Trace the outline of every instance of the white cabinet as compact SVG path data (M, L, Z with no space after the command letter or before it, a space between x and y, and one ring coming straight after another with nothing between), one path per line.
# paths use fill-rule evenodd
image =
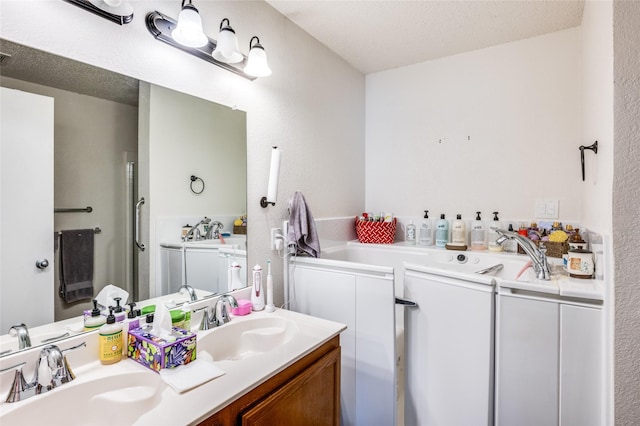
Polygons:
M561 299L549 300L541 297L500 294L498 304L496 370L496 424L500 426L547 425L601 425L602 389L601 381L602 367L602 313L600 308L571 303Z

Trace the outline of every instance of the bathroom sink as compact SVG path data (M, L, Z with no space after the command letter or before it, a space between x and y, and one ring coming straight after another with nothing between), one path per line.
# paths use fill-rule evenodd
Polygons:
M13 403L16 409L11 409L0 417L0 422L3 426L16 425L90 425L133 424L146 412L159 404L161 400L161 394L166 385L157 374L150 371L139 371L107 376L81 382L80 378L52 390L44 394L34 396L24 401ZM62 410L61 407L70 407Z
M262 317L248 318L235 317L231 322L210 331L205 335L199 336L197 344L198 350L203 350L212 355L214 361L229 360L240 360L271 351L290 341L299 331L296 323L292 320L276 316Z

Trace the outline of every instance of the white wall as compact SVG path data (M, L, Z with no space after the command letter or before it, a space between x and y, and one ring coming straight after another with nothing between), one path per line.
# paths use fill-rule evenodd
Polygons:
M98 293L107 283L125 287L127 280L125 264L126 237L125 226L126 213L124 208L126 169L125 152L137 152L137 107L105 100L9 78L2 77L2 85L54 98L54 205L59 208L92 207L92 213L59 213L54 215L54 227L56 231L68 229L100 228L103 232L95 235L94 264L94 294ZM90 301L67 305L55 292L55 319L60 320L80 315L92 306ZM59 272L58 251L55 251L55 288L58 288ZM28 196L27 188L24 196Z
M9 40L99 66L146 81L247 111L248 172L249 264L265 264L268 257L272 258L275 283L281 283L282 267L269 248L269 228L279 226L287 214L287 200L296 189L303 192L315 217L351 216L364 209L364 76L262 1L202 1L197 6L204 19L205 32L215 37L221 18L229 17L240 40L241 48L246 55L250 36L258 35L267 52L274 75L251 82L155 40L146 29L144 18L149 11L157 10L177 19L180 7L179 1L142 0L133 2L135 21L121 27L60 0L38 0L34 1L2 1L2 14L0 18L0 36ZM278 205L263 210L258 202L266 192L272 144L283 149ZM282 286L275 285L275 301L282 301Z
M583 83L582 98L582 135L581 144L587 146L598 140L598 154L585 150L585 180L582 184L582 220L593 228L607 234L611 234L613 167L613 15L612 1L587 1L584 8L582 24L582 77Z
M422 210L430 209L432 219L445 212L450 220L459 212L469 221L477 210L484 213L483 219L488 220L492 211L500 211L503 219L533 219L535 198L559 198L561 219L579 220L581 215L580 168L578 146L582 144L581 129L581 87L580 28L575 28L559 32L369 75L366 79L366 205L368 211L393 211L398 215L421 216Z

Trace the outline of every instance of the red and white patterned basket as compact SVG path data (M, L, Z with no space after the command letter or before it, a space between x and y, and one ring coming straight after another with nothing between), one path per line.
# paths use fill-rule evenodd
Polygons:
M391 244L394 242L396 230L396 217L390 222L376 222L359 220L356 216L355 224L356 232L358 240L362 243L387 244Z

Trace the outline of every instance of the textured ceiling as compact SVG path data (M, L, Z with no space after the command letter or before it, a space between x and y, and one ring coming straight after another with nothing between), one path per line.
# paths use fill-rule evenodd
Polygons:
M2 39L0 39L0 53L12 55L0 61L0 75L86 95L135 106L138 104L138 80L100 68L31 48Z
M285 0L266 0L269 4L360 71L366 74L404 66L442 57L536 36L577 26L581 23L584 1L557 0L553 1L510 0L496 1L431 1L427 0L405 1L389 0L385 1L357 0L348 1L316 0L293 1Z

